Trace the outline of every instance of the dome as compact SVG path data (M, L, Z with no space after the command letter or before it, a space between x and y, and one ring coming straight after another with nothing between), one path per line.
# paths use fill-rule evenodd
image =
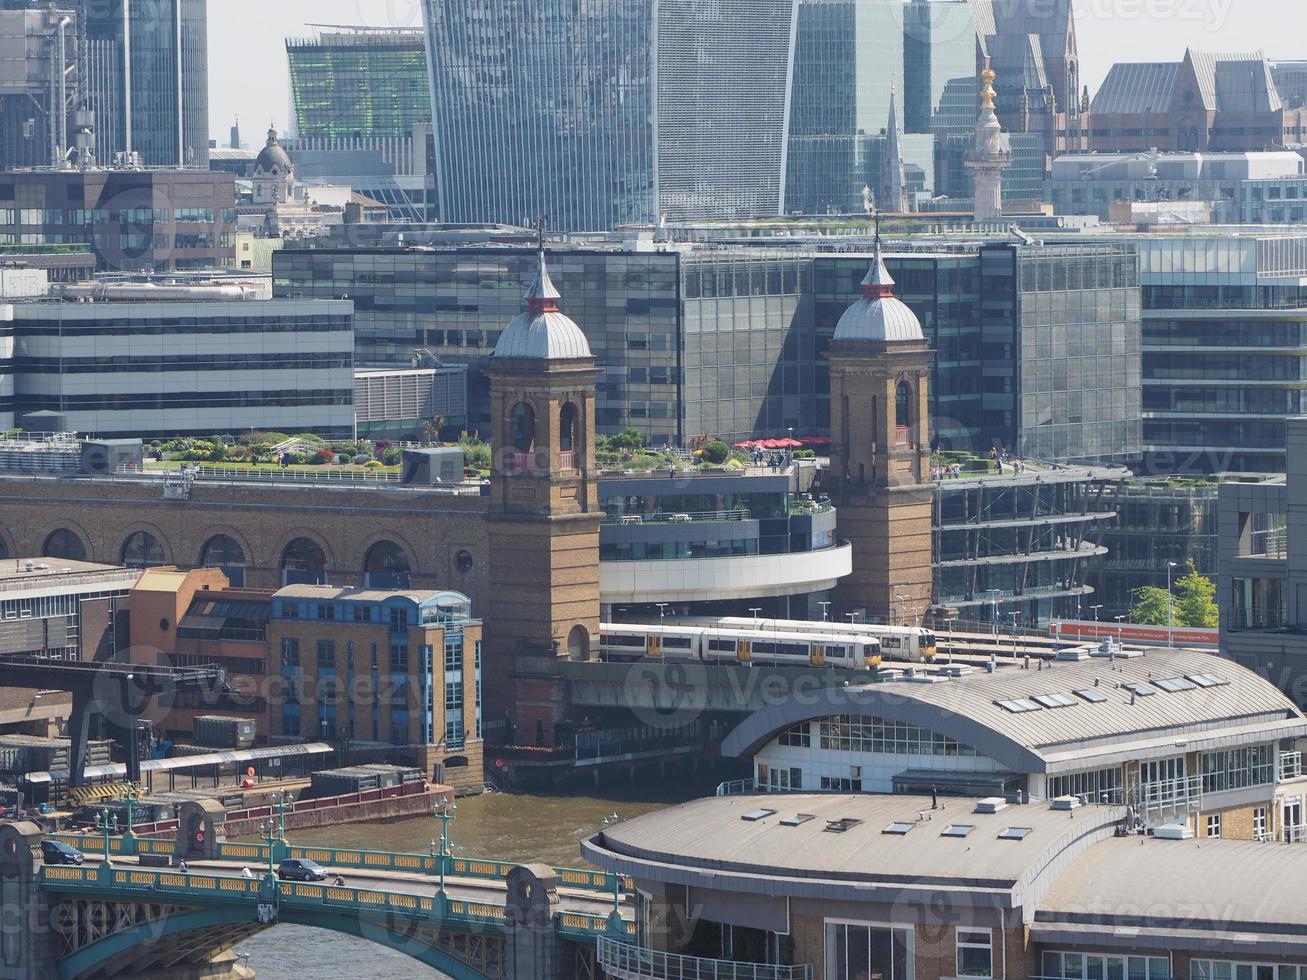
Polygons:
M559 294L553 284L548 272L543 249L538 252L537 276L526 297L528 309L514 318L503 331L492 356L496 358L523 358L541 360L591 359L592 354L586 337L578 325L558 309Z
M862 282L864 296L844 313L837 326L833 341L908 342L926 342L920 321L912 310L892 293L894 282L883 262L879 239L877 239L874 258L870 270Z
M255 162L255 172L266 174L288 174L294 167L288 154L280 144L275 130L271 128L268 132L268 139L265 146L258 155Z

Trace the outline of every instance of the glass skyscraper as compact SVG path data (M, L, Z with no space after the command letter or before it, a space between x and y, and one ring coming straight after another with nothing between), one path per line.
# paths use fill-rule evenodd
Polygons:
M864 187L876 188L879 176L872 168L870 140L881 134L888 125L891 90L904 91L904 9L901 0L800 0L794 67L785 207L789 213L862 213Z
M206 0L79 0L75 6L83 18L87 38L88 76L84 89L96 122L97 159L110 164L117 153L129 151L140 153L144 165L157 167L208 166L209 113L207 60L208 53Z
M789 83L797 0L615 0L602 4L578 4L561 0L425 0L440 219L458 222L520 222L544 213L555 230L588 230L683 219L763 217L779 213L783 197Z
M975 127L978 99L975 16L968 0L913 0L904 9L905 132L970 136Z
M298 138L303 139L392 139L409 137L415 124L431 123L431 97L423 32L419 30L381 30L361 28L340 28L321 32L312 38L290 38L286 42Z

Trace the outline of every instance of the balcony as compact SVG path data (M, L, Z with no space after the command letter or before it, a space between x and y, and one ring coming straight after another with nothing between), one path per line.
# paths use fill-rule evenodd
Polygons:
M562 472L575 472L577 469L577 453L574 451L560 451L559 456L559 470Z
M760 964L686 956L642 948L607 937L599 937L598 942L598 963L607 975L625 980L812 980L811 965L789 966Z
M896 426L894 437L894 446L906 446L911 445L911 430L909 426Z

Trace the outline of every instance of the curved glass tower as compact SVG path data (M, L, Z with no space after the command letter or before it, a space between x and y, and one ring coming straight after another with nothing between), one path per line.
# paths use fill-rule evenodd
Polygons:
M440 218L449 222L520 222L544 213L555 230L589 230L670 220L764 217L781 212L796 0L425 0Z

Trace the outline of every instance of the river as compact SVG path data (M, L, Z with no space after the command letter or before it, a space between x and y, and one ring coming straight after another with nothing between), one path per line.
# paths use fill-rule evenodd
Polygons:
M553 796L491 793L459 800L450 831L454 854L522 862L531 860L564 867L584 866L579 853L580 840L601 829L603 819L615 813L623 820L711 793L715 783L682 776L664 786L610 787L599 797L576 795ZM443 977L401 953L390 951L367 940L300 926L280 925L241 944L237 950L262 980L394 980L399 977L433 979ZM383 824L353 824L288 833L293 844L417 852L428 852L431 839L440 837L440 824L433 816Z

